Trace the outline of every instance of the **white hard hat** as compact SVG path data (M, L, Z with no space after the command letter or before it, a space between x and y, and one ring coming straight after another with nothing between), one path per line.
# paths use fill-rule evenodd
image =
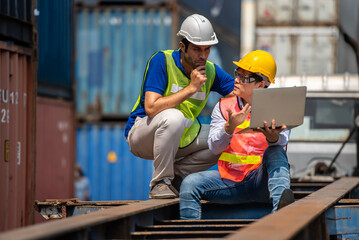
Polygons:
M181 36L185 38L190 42L196 45L213 45L218 43L218 40L211 24L208 19L201 15L197 14L193 14L185 19L181 26L180 30L177 34L177 36Z

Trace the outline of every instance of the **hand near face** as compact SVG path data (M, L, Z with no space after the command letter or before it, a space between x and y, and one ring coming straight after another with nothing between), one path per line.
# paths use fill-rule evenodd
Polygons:
M282 125L281 128L276 128L275 121L275 119L273 119L271 123L271 127L269 127L267 122L265 121L263 122L264 126L264 128L257 128L258 131L263 133L266 137L268 142L273 143L277 142L278 141L280 132L281 132L287 127L284 125Z
M190 85L191 86L195 89L195 92L198 92L205 83L207 81L207 77L205 71L206 68L205 65L201 65L203 66L199 66L192 71L190 76L191 80Z
M226 132L229 134L233 134L234 131L237 126L243 123L246 119L251 109L250 105L248 104L246 104L242 110L240 112L234 113L229 109L227 110L228 114L228 120L225 125L224 127Z

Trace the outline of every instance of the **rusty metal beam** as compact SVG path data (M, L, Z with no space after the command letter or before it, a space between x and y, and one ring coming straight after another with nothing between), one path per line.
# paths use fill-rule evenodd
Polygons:
M323 227L319 231L325 231L325 215L323 220L323 216L326 210L337 202L359 184L359 178L343 178L324 187L308 196L297 201L278 211L274 214L271 214L264 217L259 221L252 224L247 227L225 237L227 240L252 239L280 240L289 239L300 239L308 237L309 228L314 225ZM322 234L316 232L315 234ZM325 238L326 240L326 236L321 236Z
M249 224L259 220L257 219L203 219L201 220L166 220L155 222L158 225L162 225L160 224L167 225L179 224L184 225L203 224Z
M209 238L218 238L223 237L229 234L235 232L233 231L177 231L164 231L160 232L139 232L133 233L132 238L133 239L157 239L178 238L184 239L188 238L194 238L198 239Z
M194 220L178 220L178 199L151 200L136 202L129 201L124 206L122 202L98 202L100 207L113 207L86 214L80 215L1 233L0 240L5 239L84 239L91 237L96 239L161 238L184 238L193 237L200 238L223 237L227 239L296 239L329 239L329 233L343 233L341 229L331 227L328 232L326 212L335 205L342 205L342 209L354 209L348 204L358 204L358 200L351 200L341 199L345 196L349 198L359 184L359 178L343 178L318 190L273 214L268 215L260 219L216 219ZM50 200L39 205L54 207L66 205L68 207L90 207L97 203L78 203L72 199ZM210 205L219 211L223 208L211 203L202 202L204 206ZM113 206L120 203L122 206ZM356 222L351 221L354 227ZM243 228L238 230L235 228Z
M55 221L48 222L5 232L0 234L0 240L6 240L10 239L15 240L20 239L24 240L29 239L53 239L57 238L61 239L61 236L71 234L77 234L77 232L82 235L87 234L81 232L88 228L95 227L101 227L107 223L112 223L122 219L133 216L137 214L147 212L177 204L180 201L177 199L165 199L161 200L150 200L103 210L87 214L75 216ZM129 225L123 227L130 228ZM130 232L130 229L126 230Z
M314 183L310 182L292 182L291 185L291 187L310 187L321 188L326 186L331 183L323 182L325 183L321 182L312 182Z

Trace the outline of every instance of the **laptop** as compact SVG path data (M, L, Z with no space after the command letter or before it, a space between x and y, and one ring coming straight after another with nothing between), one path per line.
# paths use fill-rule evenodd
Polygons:
M255 131L259 127L263 128L263 121L266 121L270 127L272 119L275 119L276 124L276 128L280 128L284 124L290 129L303 124L304 114L305 110L306 94L307 86L301 86L297 87L270 88L258 89L254 89L252 98L251 115L250 126L247 128L235 133L243 133Z

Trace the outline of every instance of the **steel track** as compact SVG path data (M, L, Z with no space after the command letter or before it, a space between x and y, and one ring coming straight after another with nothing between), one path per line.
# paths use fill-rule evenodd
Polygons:
M175 238L179 239L196 238L251 239L279 240L284 239L326 239L347 236L359 236L359 226L358 222L359 216L359 178L342 178L331 183L300 182L292 183L292 189L295 194L296 201L273 214L270 213L271 206L264 204L225 205L202 202L203 220L179 220L178 211L178 199L138 201L92 202L78 202L73 200L51 200L44 202L37 202L37 209L49 218L56 216L61 219L0 233L0 240L17 239L164 239Z

